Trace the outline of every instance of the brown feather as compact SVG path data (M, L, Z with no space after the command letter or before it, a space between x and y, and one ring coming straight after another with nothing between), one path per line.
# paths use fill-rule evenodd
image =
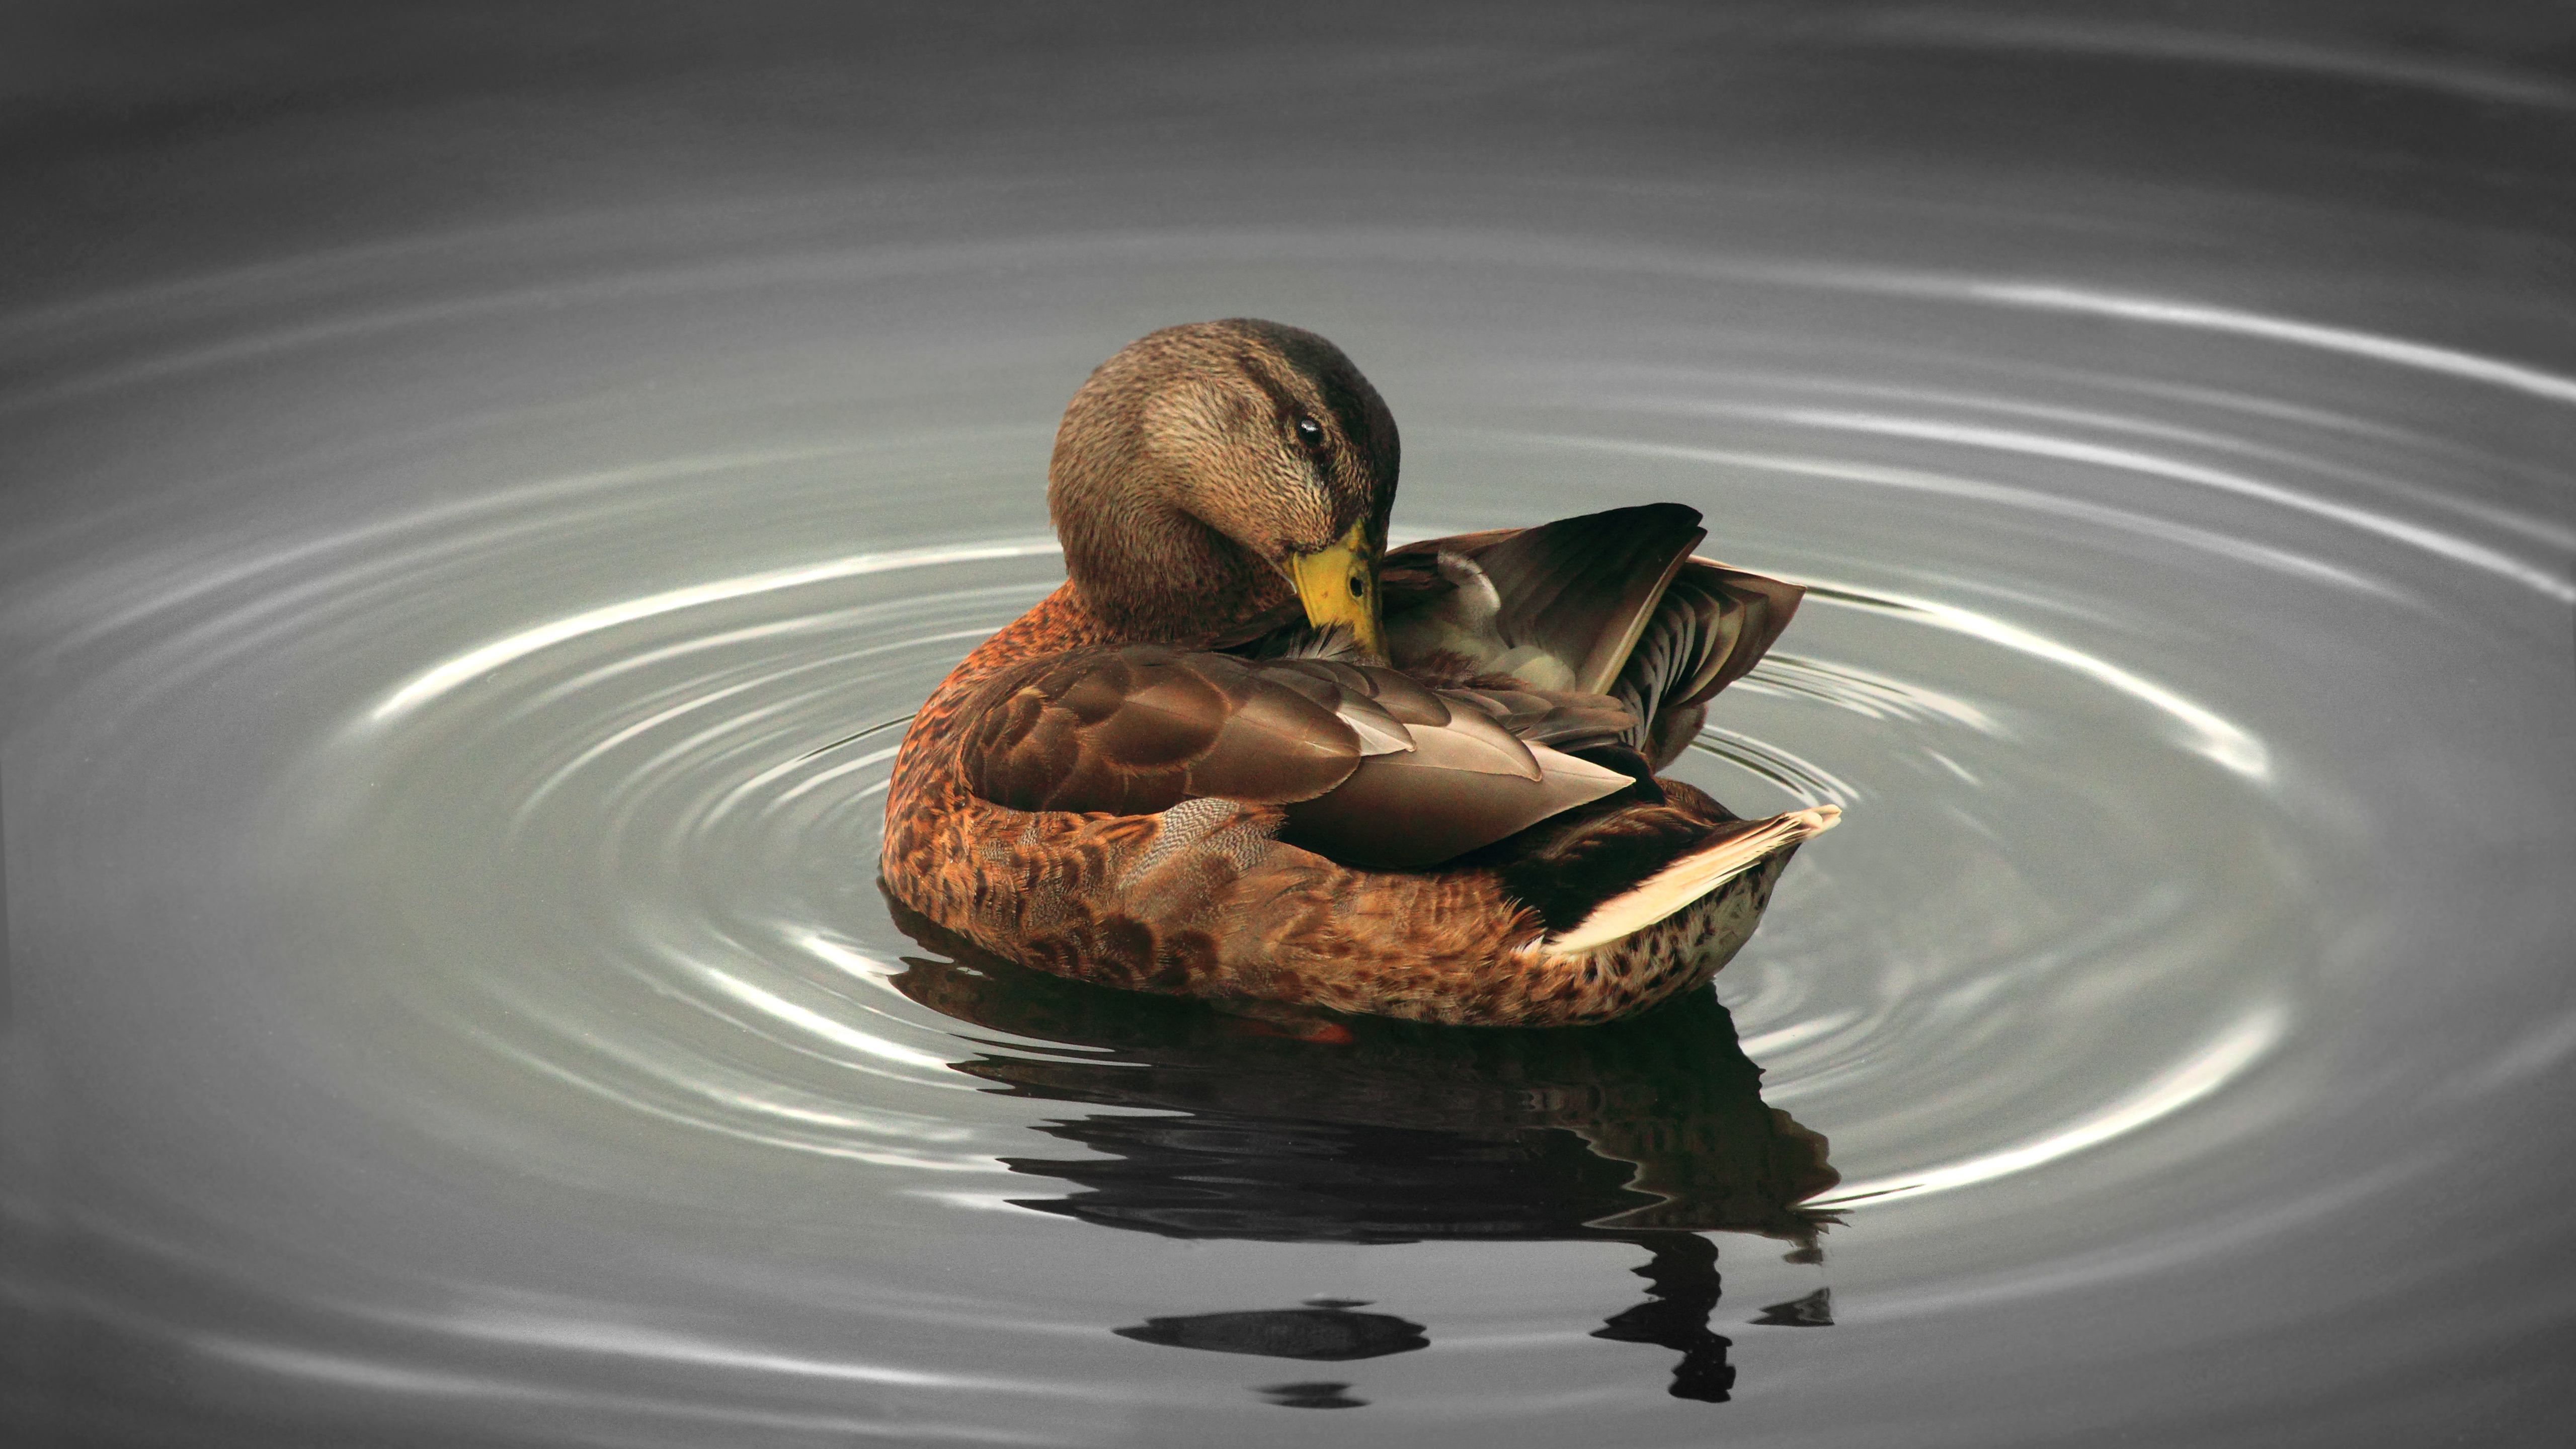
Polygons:
M1538 651L1565 671L1565 688L1584 693L1606 693L1671 578L1704 535L1697 511L1678 504L1662 503L1606 511L1494 536L1481 544L1452 541L1447 551L1476 565L1495 592L1498 608L1489 628L1511 649Z
M1019 810L1143 814L1157 812L1199 795L1271 804L1311 798L1347 779L1364 754L1359 737L1333 710L1257 667L1219 654L1183 653L1157 644L1067 651L1002 673L958 742L965 786L983 798Z
M1569 705L1535 696L1425 691L1388 668L1306 660L1252 662L1148 644L1074 651L1031 661L996 677L958 741L962 783L981 798L1018 810L1134 815L1160 812L1197 797L1256 804L1310 804L1291 813L1289 838L1350 864L1386 869L1426 867L1501 839L1545 817L1627 787L1625 777L1516 737L1502 719L1515 709L1537 726L1569 730L1558 716L1576 711L1592 731L1624 729L1630 720L1599 696ZM1378 702L1381 692L1420 722L1408 723Z

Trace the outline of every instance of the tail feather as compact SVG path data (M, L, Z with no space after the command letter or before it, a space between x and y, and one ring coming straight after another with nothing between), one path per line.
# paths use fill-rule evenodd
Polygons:
M1581 922L1546 941L1547 950L1558 955L1578 954L1601 947L1659 922L1720 887L1772 855L1835 826L1841 810L1830 803L1782 815L1682 857L1625 892L1601 901Z

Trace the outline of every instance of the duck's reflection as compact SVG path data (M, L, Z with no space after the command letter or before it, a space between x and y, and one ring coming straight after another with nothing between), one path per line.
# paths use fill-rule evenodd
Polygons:
M1305 1307L1150 1318L1145 1324L1113 1330L1121 1336L1146 1342L1218 1352L1325 1361L1341 1361L1377 1357L1428 1347L1423 1326L1390 1314L1352 1312L1366 1304L1353 1300L1312 1300Z
M1833 1219L1798 1205L1836 1184L1823 1139L1759 1099L1759 1069L1740 1052L1728 1013L1706 992L1624 1022L1573 1030L1454 1029L1372 1019L1234 1015L1197 1002L1107 990L1030 971L981 952L897 906L897 921L936 956L911 958L895 983L906 995L952 1017L1073 1050L1016 1045L957 1065L1015 1095L1125 1109L1046 1124L1039 1129L1101 1156L1004 1159L1014 1171L1075 1183L1079 1191L1020 1204L1106 1226L1177 1237L1387 1243L1432 1239L1621 1241L1647 1249L1647 1300L1611 1318L1593 1336L1680 1352L1672 1394L1723 1401L1732 1382L1727 1340L1707 1327L1721 1290L1711 1230L1753 1233L1793 1243L1792 1261L1815 1261L1817 1233ZM1115 1330L1134 1339L1231 1352L1272 1353L1264 1344L1357 1346L1354 1352L1276 1352L1298 1358L1364 1357L1425 1346L1420 1328L1394 1316L1349 1314L1350 1303L1160 1319ZM1786 1322L1830 1323L1820 1295L1771 1310ZM1375 1337L1354 1334L1342 1318L1378 1320Z

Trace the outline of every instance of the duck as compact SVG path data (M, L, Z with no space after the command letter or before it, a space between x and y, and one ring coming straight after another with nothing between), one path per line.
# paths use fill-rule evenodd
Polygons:
M1381 1016L1456 1026L1582 1026L1626 1017L1705 986L1752 935L1797 847L1839 821L1832 803L1748 821L1666 770L1701 730L1710 700L1759 661L1797 612L1801 588L1694 555L1706 535L1696 509L1667 502L1387 547L1402 450L1390 408L1342 350L1313 331L1235 317L1157 329L1111 355L1073 394L1049 457L1047 503L1068 575L1063 584L968 653L925 700L898 749L888 789L879 878L886 894L924 919L1011 962L1091 983L1271 1012Z

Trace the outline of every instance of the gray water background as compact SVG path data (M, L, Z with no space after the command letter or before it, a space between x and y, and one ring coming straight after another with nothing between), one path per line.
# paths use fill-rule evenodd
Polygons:
M0 846L5 872L5 1387L13 1443L209 1445L2553 1443L2571 1406L2576 889L2576 15L2561 5L1856 3L1555 8L12 6L0 34ZM1153 325L1240 313L1321 330L1369 371L1406 433L1398 533L1417 537L1670 497L1710 516L1710 553L1817 589L1777 654L1727 696L1682 772L1748 814L1832 799L1846 823L1802 852L1710 1014L1591 1048L1371 1032L1343 1047L1027 982L914 942L872 883L885 768L903 717L962 651L1053 586L1041 477L1057 412L1094 362ZM1814 1251L1760 1191L1731 1209L1697 1300L1734 1373L1724 1403L1670 1393L1696 1320L1605 1339L1671 1242L1597 1229L1636 1155L1726 1187L1788 1143L1769 1108L1831 1141ZM1377 1356L1319 1361L1208 1351L1231 1333L1346 1336Z

